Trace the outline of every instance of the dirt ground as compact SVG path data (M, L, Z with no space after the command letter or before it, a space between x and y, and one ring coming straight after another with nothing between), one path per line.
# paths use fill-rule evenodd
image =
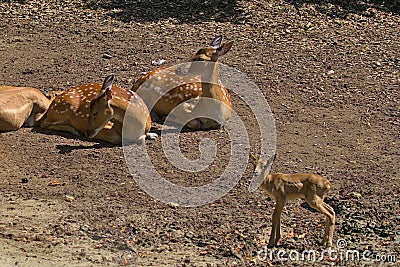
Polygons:
M226 41L235 40L234 46L221 62L242 71L261 89L274 114L277 138L277 156L272 172L315 172L328 178L334 186L325 201L335 208L337 216L334 242L341 255L305 264L316 266L398 266L400 259L400 183L399 179L400 141L400 10L398 1L325 1L280 0L262 1L249 0L183 1L116 1L106 0L24 1L0 0L0 84L35 87L48 91L70 88L75 85L102 81L110 72L115 73L119 85L129 88L141 72L153 69L152 60L166 59L165 67L185 61L197 48L209 43L214 36L222 34ZM250 164L236 187L218 201L197 208L184 208L165 204L150 197L137 186L126 165L122 147L114 147L38 129L24 128L17 131L0 134L0 266L304 266L304 260L281 261L275 253L270 259L262 253L271 228L271 217L274 203L260 190L250 194L247 189L254 167ZM175 183L194 186L204 184L216 178L225 168L230 156L229 139L225 131L181 132L181 149L188 158L196 158L199 154L198 144L204 138L211 138L219 144L215 160L208 169L197 173L183 172L172 166L162 153L161 140L147 141L147 150L158 172ZM287 252L310 250L321 251L324 217L308 208L298 200L288 204L282 216L283 237L279 249ZM233 107L245 122L252 143L251 152L258 153L260 147L258 126L246 104L238 96L233 95ZM344 258L347 250L359 251L360 259ZM50 186L51 181L57 181L59 186ZM154 124L154 131L161 126Z

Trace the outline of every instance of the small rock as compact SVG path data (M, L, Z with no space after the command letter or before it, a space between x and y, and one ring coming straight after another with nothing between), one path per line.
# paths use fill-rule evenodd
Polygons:
M165 63L167 61L165 59L161 59L157 61L155 60L154 60L150 63L153 65L161 65Z
M74 197L69 195L65 195L65 199L67 202L71 202L75 200L75 198Z
M103 54L102 57L106 59L111 59L113 56L109 54L105 53L107 54Z

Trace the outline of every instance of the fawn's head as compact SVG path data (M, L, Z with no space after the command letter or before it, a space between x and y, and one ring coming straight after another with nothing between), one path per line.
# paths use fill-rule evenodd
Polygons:
M112 98L112 87L114 79L114 75L112 74L107 76L104 81L100 92L98 96L91 101L90 105L88 123L86 134L87 137L91 138L98 134L99 131L104 128L113 116L114 111L110 105L110 102Z
M189 59L189 63L184 65L177 70L177 74L184 75L188 74L195 75L199 75L204 74L208 67L213 67L220 57L226 54L231 48L234 42L232 41L226 43L222 43L222 36L216 36L212 41L209 46L200 49ZM201 61L203 63L197 63Z
M276 154L269 158L270 159L261 158L257 158L252 154L250 154L250 158L253 164L256 166L254 172L254 176L261 176L265 177L268 175L274 161L276 157Z

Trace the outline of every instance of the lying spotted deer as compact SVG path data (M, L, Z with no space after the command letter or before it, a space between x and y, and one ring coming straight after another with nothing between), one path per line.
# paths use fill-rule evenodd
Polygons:
M261 159L257 160L252 154L251 156L256 166L254 175L263 178L263 181L260 188L268 193L269 196L277 202L272 216L272 226L271 235L269 240L268 247L272 247L276 246L281 236L281 222L280 220L282 211L287 201L302 198L313 208L326 216L325 230L322 244L326 247L331 247L332 243L335 221L335 213L332 207L323 201L325 194L329 192L331 185L327 179L318 175L309 173L289 174L278 173L274 174L269 174L269 170L276 156L274 156L267 160L265 159Z
M126 141L137 143L143 143L147 135L154 137L149 132L151 125L151 121L149 111L141 98L135 93L124 89L116 85L113 85L114 75L108 75L102 84L97 83L78 86L70 89L54 99L47 112L45 120L41 124L42 128L69 132L77 136L86 135L87 137L105 141L114 144L120 144L122 140L122 130L125 114L129 113L129 134Z
M51 102L41 91L35 88L27 87L0 86L0 132L15 131L22 127L25 124L30 127L36 126L40 121L47 110Z
M196 130L207 129L215 129L221 127L221 123L205 118L200 118L192 119L195 114L211 114L211 117L218 116L220 122L225 122L230 119L232 109L231 100L228 90L219 82L218 75L218 59L229 51L233 45L233 41L222 44L222 37L220 36L213 39L209 47L199 49L189 61L186 73L183 73L181 65L177 68L173 67L167 69L157 68L145 74L136 81L131 90L137 92L144 100L149 107L154 106L151 111L158 118L164 118L169 115L174 108L183 103L182 108L174 112L174 117L170 120L179 125L191 121L184 126L190 129ZM206 102L186 101L200 98L203 97L214 99L217 105L207 106L203 106ZM203 61L202 65L193 63Z

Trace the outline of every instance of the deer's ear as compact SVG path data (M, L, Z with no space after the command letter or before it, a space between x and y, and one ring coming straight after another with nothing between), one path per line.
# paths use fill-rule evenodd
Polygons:
M112 89L110 88L108 88L105 90L105 94L107 101L110 101L112 98Z
M250 156L249 154L251 162L255 164L256 165L257 165L259 160L258 159L253 153L250 153Z
M214 48L217 48L221 46L222 40L222 35L220 35L216 37L211 41L210 46Z
M273 165L271 164L275 161L276 157L276 154L275 154L269 158L267 162L267 165Z
M110 74L112 75L107 76L104 81L102 87L101 91L104 96L108 101L112 99L112 87L114 79L114 74Z
M111 88L113 84L114 80L114 74L110 74L112 75L107 76L104 81L102 87L102 91L104 91L108 88Z
M224 55L232 48L233 42L234 41L230 41L230 42L222 44L221 46L217 48L217 52L219 57Z

